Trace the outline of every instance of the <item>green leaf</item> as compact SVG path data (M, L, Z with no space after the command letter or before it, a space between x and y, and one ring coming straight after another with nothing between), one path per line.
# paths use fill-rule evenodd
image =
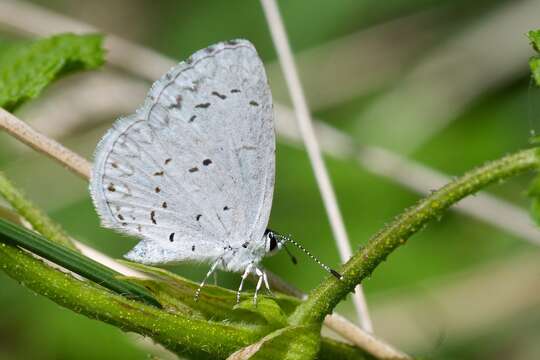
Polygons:
M102 47L103 37L97 34L84 35L66 34L62 34L51 37L12 46L2 53L0 57L0 106L9 111L13 111L28 100L36 98L48 84L67 73L78 70L94 69L104 64L104 51Z
M113 270L102 265L86 257L63 246L54 243L44 238L38 234L13 224L0 218L0 242L15 245L23 248L52 262L65 268L117 293L130 298L139 300L158 307L162 307L143 287L129 282L118 279L119 274Z
M275 359L292 360L310 360L316 358L320 346L319 327L313 325L311 326L291 326L274 331L259 341L232 354L227 360L271 360Z
M529 59L529 65L531 70L532 76L537 86L540 86L540 55L536 55ZM527 34L531 45L536 52L540 54L540 30L536 30L534 31L529 31Z
M255 304L252 299L243 301L234 307L235 309L242 310L258 314L264 318L270 327L279 328L287 326L287 317L286 315L276 302L271 299L266 298L262 298Z
M153 278L154 279L138 279L130 278L130 280L147 288L160 303L167 309L185 313L190 312L194 315L200 316L213 321L226 321L232 323L259 325L267 327L269 323L267 317L256 310L246 310L250 307L246 305L244 309L235 309L236 301L236 291L231 290L211 285L206 285L201 292L197 302L194 296L199 284L163 269L117 259L117 261L135 269ZM286 316L292 313L300 301L296 298L278 293L272 301ZM243 293L240 298L246 302L252 302L252 293ZM264 297L260 297L259 303L266 301Z
M532 30L527 33L527 38L528 36L531 45L536 52L540 53L540 30Z

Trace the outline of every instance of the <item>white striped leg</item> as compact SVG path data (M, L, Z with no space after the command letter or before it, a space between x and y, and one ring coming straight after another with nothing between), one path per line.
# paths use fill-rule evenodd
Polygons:
M264 275L264 274L259 268L255 268L256 275L259 277L258 280L255 291L253 301L255 306L256 304L257 306L257 296L263 281Z
M195 301L198 301L200 293L205 284L207 280L212 274L216 269L219 262L220 260L221 262L221 258L219 259L213 263L210 269L196 291L194 298Z
M271 290L269 284L266 272L264 270L262 271L263 275L263 279L265 286L266 289L270 295L270 296L275 298L275 296Z
M236 301L237 305L240 301L240 297L244 282L244 281L247 277L251 271L252 267L253 267L253 263L250 263L246 268L242 276L241 277L241 281L239 287L237 291Z

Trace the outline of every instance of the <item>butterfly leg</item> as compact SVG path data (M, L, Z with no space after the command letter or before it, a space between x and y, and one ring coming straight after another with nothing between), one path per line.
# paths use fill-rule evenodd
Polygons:
M263 279L264 283L266 289L270 295L270 296L275 298L275 296L273 292L271 290L269 285L268 278L265 270L262 271L263 275Z
M253 267L253 263L250 263L246 268L241 278L241 281L239 287L237 291L236 301L237 305L240 301L240 297L244 282L244 281L247 277L251 271L252 267Z
M213 263L210 269L196 291L194 298L195 301L198 301L199 296L201 291L205 284L207 280L212 274L216 270L217 266L221 260L221 258L219 259Z
M259 268L255 267L255 271L257 276L259 277L258 280L255 291L253 299L254 305L257 305L257 298L258 292L260 289L264 278L264 274Z

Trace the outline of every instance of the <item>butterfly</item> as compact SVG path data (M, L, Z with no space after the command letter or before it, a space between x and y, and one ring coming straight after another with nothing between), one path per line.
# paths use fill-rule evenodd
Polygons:
M242 274L237 296L237 303L246 278L251 272L258 277L254 298L255 303L262 284L270 291L267 275L260 263L263 257L274 254L288 242L299 245L289 237L267 229L271 209L275 176L275 137L272 98L264 67L254 47L249 41L239 39L219 43L200 50L174 67L153 84L142 106L133 114L116 121L97 146L90 185L93 202L104 226L142 239L125 257L129 260L145 264L158 265L186 262L208 263L211 267L194 295L197 299L208 278L218 269ZM308 254L329 271L339 275Z

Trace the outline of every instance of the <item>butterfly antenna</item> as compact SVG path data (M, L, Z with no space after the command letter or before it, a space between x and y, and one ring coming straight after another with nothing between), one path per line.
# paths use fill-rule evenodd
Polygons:
M337 279L342 280L343 276L338 272L328 266L320 261L317 257L313 255L306 249L300 244L294 240L289 235L282 238L284 238L284 243L291 243L301 250L302 251L329 273L336 277Z
M285 243L284 241L283 243L283 247L290 258L293 264L296 265L298 264L297 258L290 252Z

